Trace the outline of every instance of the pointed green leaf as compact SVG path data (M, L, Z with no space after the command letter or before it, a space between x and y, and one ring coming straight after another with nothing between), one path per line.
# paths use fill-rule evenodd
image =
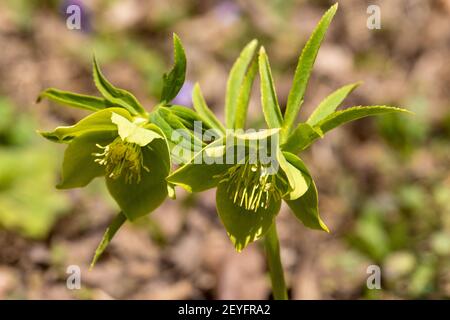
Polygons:
M289 136L286 142L281 146L282 150L290 152L296 154L301 151L305 149L315 140L323 135L318 128L314 128L310 125L306 123L300 123L296 128Z
M277 98L273 80L269 63L267 55L265 51L264 47L261 47L259 54L259 65L261 92L261 99L262 107L264 115L267 125L271 128L280 128L283 120Z
M236 112L240 93L243 82L247 71L253 58L258 44L257 40L253 40L247 44L234 64L230 72L227 83L226 95L225 104L225 124L227 128L233 128L235 123Z
M126 109L131 113L135 115L138 114L145 115L146 111L138 101L133 94L123 89L117 88L110 83L104 76L101 71L98 65L96 58L94 56L93 61L93 74L94 82L97 88L104 98L114 105L120 106Z
M68 106L92 111L96 111L115 106L103 98L92 96L79 94L60 90L53 88L49 88L40 93L37 99L37 103L41 102L42 99L46 98L57 103Z
M324 119L317 123L316 127L320 129L324 133L325 133L345 123L365 117L375 115L380 115L384 114L401 112L408 113L412 114L413 113L405 109L395 107L385 106L357 106L337 111L333 113Z
M210 127L215 129L219 132L223 134L225 133L225 128L222 124L217 118L207 105L205 100L202 94L200 87L198 83L196 83L193 90L193 104L194 108L197 112L204 120Z
M175 131L162 115L160 108L150 113L150 121L158 127L166 138L171 151L175 148L179 148L170 154L175 163L185 163L189 162L192 157L192 150L196 146L192 144L192 140L189 131L182 128L181 133L178 129L177 131L181 136L175 135ZM201 149L202 145L197 148Z
M394 107L384 106L371 106L363 107L359 106L337 111L331 114L327 117L323 119L313 127L306 123L300 123L282 146L283 151L288 151L295 154L307 148L313 141L322 136L327 132L342 124L368 116L385 114L399 112L412 113L408 110Z
M192 131L195 129L196 122L202 122L202 134L206 130L213 128L205 121L204 117L191 108L179 105L170 105L169 107L165 106L161 106L160 108L172 113L183 123L186 128Z
M206 137L212 134L211 130L212 128L206 120L198 113L194 110L190 108L184 106L178 105L171 105L170 107L162 106L159 107L163 113L169 113L173 115L169 118L176 118L175 125L176 126L182 125L183 129L187 129L188 135L193 136L195 146L199 146L201 150L201 148L207 144L202 142L202 140L209 141ZM214 137L219 137L224 136L219 130L215 129L214 131ZM170 124L172 122L169 120ZM188 161L191 159L189 157Z
M216 205L219 216L235 248L238 252L242 251L248 244L263 237L268 231L280 209L281 205L281 200L277 201L272 201L267 209L261 207L256 211L249 211L244 208L239 206L234 203L227 191L228 186L227 182L221 182L218 186L216 193Z
M244 140L248 141L253 140L260 140L258 141L269 139L277 139L273 142L278 144L278 135L281 129L277 128L273 128L271 129L263 129L256 131L251 132L245 131L241 133L237 131L236 132L232 132L231 135L227 135L230 137L234 137L240 140Z
M90 269L92 269L103 253L109 244L116 233L124 223L127 220L125 215L121 212L113 219L113 220L106 230L101 241L96 250L90 266Z
M184 84L186 71L186 58L184 49L182 45L181 41L178 36L174 32L173 37L174 53L174 66L168 74L164 74L163 79L163 87L160 101L163 103L169 103L178 93Z
M359 82L357 83L351 84L344 86L339 89L335 91L324 99L314 111L310 116L306 122L312 126L313 126L334 112L337 108L347 96L349 94L357 87L362 83Z
M110 108L98 111L82 119L76 124L72 126L65 126L57 127L53 132L37 132L47 139L54 142L67 143L76 137L89 132L108 131L117 131L117 126L113 124L111 118L113 113L116 113L129 120L131 119L131 115L125 110L121 108Z
M313 229L323 230L329 232L328 228L325 224L320 217L318 207L318 196L317 189L315 185L314 181L311 177L305 165L302 160L293 154L287 152L283 152L284 155L289 163L306 174L310 177L311 182L308 189L306 193L297 199L293 200L287 200L286 202L293 212L296 217L306 226Z
M105 146L112 142L117 136L117 131L96 131L94 132L87 132L73 139L65 151L62 170L61 181L57 186L58 189L66 189L84 187L96 177L104 175L105 170L104 166L99 165L95 160L96 158L94 154L102 151L97 145Z
M335 3L322 17L302 51L301 55L300 55L296 69L292 86L288 97L283 128L287 135L289 134L296 119L304 98L304 96L309 78L318 52L323 39L331 21L335 14L339 4Z
M159 121L163 120L165 122L163 125L165 131L169 134L168 139L172 141L173 132L176 131L176 133L184 138L183 142L187 142L187 145L182 146L189 150L189 146L193 150L199 150L206 145L200 137L186 127L186 125L192 125L185 122L185 121L172 111L172 108L160 107L158 110L158 114L162 117ZM176 140L175 143L179 143Z
M182 187L190 192L200 192L215 187L223 179L222 176L232 165L227 165L224 153L222 148L224 145L224 139L215 141L206 147L200 152L195 155L189 162L172 173L167 179L168 182Z
M141 179L139 183L127 183L123 174L115 180L106 176L106 183L109 191L129 221L132 221L151 212L155 209L164 201L168 194L166 179L170 169L170 164L169 153L166 142L161 139L156 139L146 146L141 148L143 156L143 162L148 171L142 168L141 173Z
M251 93L252 87L256 74L258 70L258 60L254 59L245 76L242 84L240 90L237 102L235 121L234 128L237 129L244 129L246 120L249 102L251 97Z

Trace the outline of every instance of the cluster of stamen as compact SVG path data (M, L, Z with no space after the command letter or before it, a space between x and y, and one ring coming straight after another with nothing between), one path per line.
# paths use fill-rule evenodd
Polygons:
M106 174L109 178L116 179L123 175L126 183L130 184L133 183L140 183L141 179L141 170L143 169L148 172L150 170L143 164L143 157L141 147L137 144L124 141L119 137L107 146L95 145L103 151L100 153L93 153L93 156L98 157L94 161L101 165L105 166Z
M267 209L272 201L276 201L281 198L281 194L277 187L276 183L277 175L269 171L269 167L259 163L251 164L248 160L243 164L238 164L229 169L225 175L223 181L228 181L228 185L227 192L233 202L237 205L246 209L247 210L256 212L259 208L263 208Z

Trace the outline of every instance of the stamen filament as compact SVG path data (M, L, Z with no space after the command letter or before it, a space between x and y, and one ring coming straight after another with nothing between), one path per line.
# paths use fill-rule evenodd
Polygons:
M105 166L106 176L112 179L117 179L124 174L125 182L129 184L134 183L140 183L141 179L141 168L148 172L150 170L144 165L142 152L140 146L136 144L124 141L119 137L107 146L95 145L104 152L91 154L97 159L93 160L100 165Z
M275 174L269 174L267 167L260 163L254 164L250 164L248 158L245 163L236 165L229 169L223 177L222 181L227 181L228 183L227 191L233 203L250 211L256 212L260 208L268 208L272 201L278 201L281 197L281 192L278 188L277 181L280 177Z

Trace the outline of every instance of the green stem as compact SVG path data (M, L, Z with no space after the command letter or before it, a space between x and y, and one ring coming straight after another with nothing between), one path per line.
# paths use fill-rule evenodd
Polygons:
M288 296L284 278L283 268L281 263L280 254L280 249L275 220L265 237L264 243L270 275L272 284L273 296L275 300L287 300Z

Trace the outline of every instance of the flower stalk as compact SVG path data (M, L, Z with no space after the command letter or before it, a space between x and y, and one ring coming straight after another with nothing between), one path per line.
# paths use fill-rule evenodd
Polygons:
M274 300L287 300L288 298L283 269L281 261L279 241L276 226L275 220L274 222L268 231L264 239L264 244L270 276L272 285L272 290Z

